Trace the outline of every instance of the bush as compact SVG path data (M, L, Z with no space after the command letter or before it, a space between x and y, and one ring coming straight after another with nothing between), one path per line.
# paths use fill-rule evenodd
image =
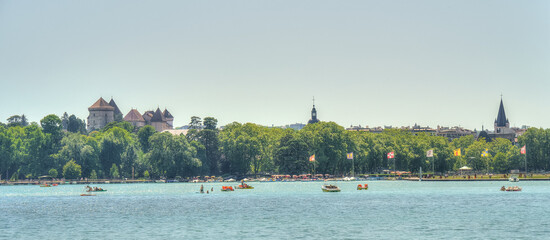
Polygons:
M67 179L76 179L80 178L81 174L81 166L77 164L76 163L74 160L71 160L65 164L63 168L63 176Z

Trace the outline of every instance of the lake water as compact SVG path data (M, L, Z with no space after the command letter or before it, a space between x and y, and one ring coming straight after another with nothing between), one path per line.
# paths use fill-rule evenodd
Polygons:
M550 182L427 182L391 181L363 181L359 182L331 182L341 187L342 191L338 193L326 193L321 191L322 182L250 182L256 189L221 192L221 185L237 185L237 183L202 183L206 189L215 188L212 194L198 194L201 183L139 184L109 184L93 185L105 188L108 192L98 192L94 197L81 197L84 185L64 185L48 188L36 186L0 186L0 239L297 239L426 239L431 238L472 239L544 239L550 237ZM522 192L500 192L500 186L513 184L523 187ZM357 183L369 183L369 190L357 191Z

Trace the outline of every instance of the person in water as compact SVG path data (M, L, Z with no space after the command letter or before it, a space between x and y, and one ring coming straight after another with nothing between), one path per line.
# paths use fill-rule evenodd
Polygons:
M200 193L204 193L204 188L202 184L201 183L200 192Z

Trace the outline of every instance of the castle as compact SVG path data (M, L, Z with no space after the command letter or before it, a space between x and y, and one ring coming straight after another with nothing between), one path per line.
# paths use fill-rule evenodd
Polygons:
M161 132L168 129L173 129L173 122L174 118L168 110L160 111L159 107L154 111L146 111L142 116L137 109L131 109L126 116L122 117L122 113L112 98L109 103L102 98L99 98L93 105L88 108L89 114L87 121L87 129L89 132L103 128L109 123L115 121L125 121L130 123L137 128L147 125L154 126L155 130Z

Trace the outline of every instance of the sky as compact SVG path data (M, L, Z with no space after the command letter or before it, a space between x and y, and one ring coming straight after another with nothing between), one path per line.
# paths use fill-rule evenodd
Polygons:
M101 97L109 101L112 96L124 115L134 108L142 113L147 110L168 109L175 118L174 126L189 124L191 116L215 117L221 126L233 122L250 122L266 126L305 123L310 119L313 96L320 121L333 121L345 127L352 125L370 126L460 126L470 129L492 129L502 95L506 114L512 126L550 127L550 1L411 0L371 1L306 1L150 1L0 0L0 123L13 115L25 114L29 120L38 122L48 114L61 115L65 112L86 120L88 113L87 108Z

